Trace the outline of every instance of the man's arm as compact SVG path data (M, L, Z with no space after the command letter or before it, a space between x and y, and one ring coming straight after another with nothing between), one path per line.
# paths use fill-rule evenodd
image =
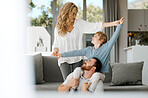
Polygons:
M61 92L68 92L70 90L71 86L67 85L65 85L61 84L58 88L58 91Z
M58 87L58 91L61 92L68 92L69 91L71 87L78 86L79 82L79 79L76 79L72 78L66 85L62 84Z
M73 77L73 73L69 74L64 82L58 87L58 91L61 92L68 92L69 91L71 87L76 86L78 86L79 82L79 79L74 79Z

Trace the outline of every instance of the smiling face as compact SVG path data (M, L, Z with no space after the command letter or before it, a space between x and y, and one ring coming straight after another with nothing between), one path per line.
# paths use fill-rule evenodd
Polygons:
M105 33L101 32L95 32L97 33L93 36L95 37L92 37L92 39L91 43L95 44L94 45L98 44L102 44L101 45L106 43L107 41L107 37Z
M95 69L94 64L96 63L96 59L91 59L89 60L84 62L84 64L80 67L84 70L87 70L88 71L92 69L94 67Z
M99 34L95 34L93 38L92 36L92 39L91 43L96 44L102 44L102 41L100 40L100 36L97 35Z

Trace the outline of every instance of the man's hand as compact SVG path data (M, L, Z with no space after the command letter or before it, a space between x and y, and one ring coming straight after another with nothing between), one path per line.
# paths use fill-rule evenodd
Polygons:
M120 24L123 24L125 17L122 17L120 20Z
M60 48L54 48L52 55L55 56L57 56L59 49Z
M88 89L91 84L91 82L89 83L86 82L82 84L81 90L84 92L88 92Z
M74 79L72 76L72 78L67 85L71 87L78 86L79 84L79 79Z

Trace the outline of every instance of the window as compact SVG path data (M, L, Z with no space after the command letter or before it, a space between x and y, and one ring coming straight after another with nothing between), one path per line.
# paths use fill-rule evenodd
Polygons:
M87 3L87 14L86 12L87 19L86 20L90 22L96 22L103 21L103 0L87 0L86 5Z
M29 17L31 21L31 25L34 26L45 26L43 27L51 26L52 24L53 15L52 12L52 5L51 7L53 0L29 0L29 6L28 17Z
M148 0L128 0L128 9L148 9Z

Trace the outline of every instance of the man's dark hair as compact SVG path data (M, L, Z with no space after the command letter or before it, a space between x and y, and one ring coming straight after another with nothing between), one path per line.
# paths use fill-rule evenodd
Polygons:
M100 60L94 57L91 59L95 59L96 61L94 65L96 68L95 72L100 72L102 67L102 64Z

